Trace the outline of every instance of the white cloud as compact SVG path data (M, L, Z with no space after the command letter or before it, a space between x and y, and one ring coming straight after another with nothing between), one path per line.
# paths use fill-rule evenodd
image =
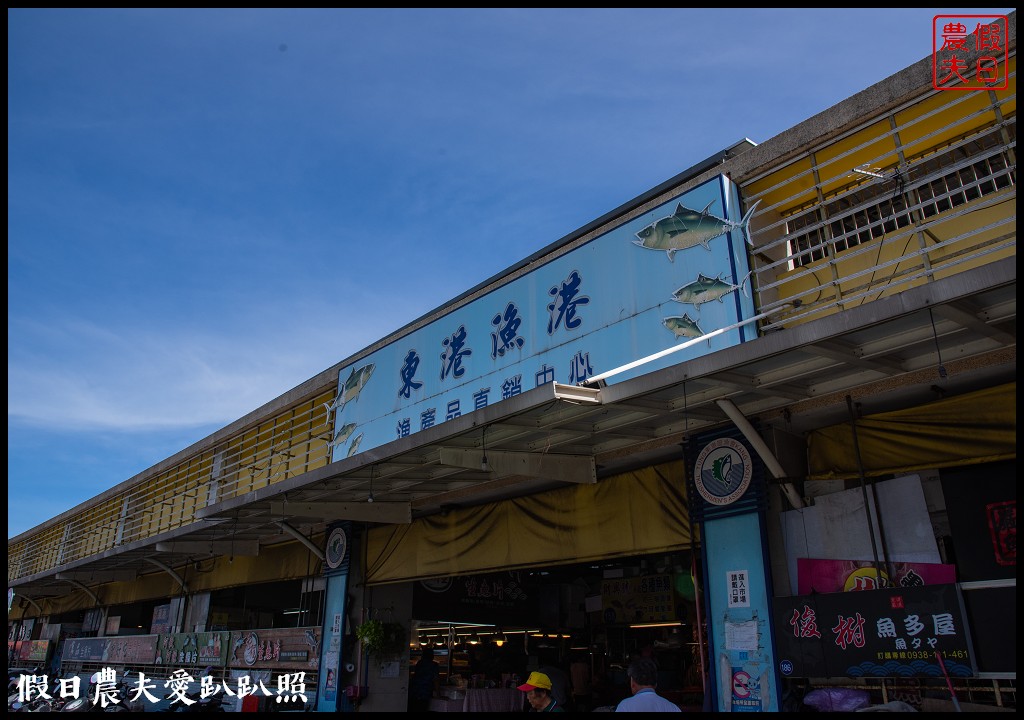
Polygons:
M205 328L196 332L186 327L113 330L80 319L49 326L17 325L24 344L13 341L9 350L8 387L8 421L63 430L122 430L139 431L229 423L296 386L369 343L373 322L365 324L362 336L343 349L344 340L308 326L274 327L217 333Z

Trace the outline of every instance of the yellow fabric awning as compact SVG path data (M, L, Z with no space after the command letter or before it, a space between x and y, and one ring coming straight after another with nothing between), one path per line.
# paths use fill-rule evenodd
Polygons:
M366 580L369 585L470 573L554 565L680 549L690 545L691 539L684 466L681 459L608 478L593 485L581 485L449 512L416 520L409 525L374 528L367 533Z
M925 469L968 465L1016 458L1016 382L976 392L962 395L903 410L869 416L856 420L857 438L865 475L903 474ZM848 422L811 432L808 441L809 480L859 478L858 460L853 440L853 426Z

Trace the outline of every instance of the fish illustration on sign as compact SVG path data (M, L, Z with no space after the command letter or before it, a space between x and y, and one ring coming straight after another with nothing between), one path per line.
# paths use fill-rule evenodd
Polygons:
M739 230L748 244L754 246L750 235L749 222L760 200L751 206L740 222L733 222L708 213L714 201L710 203L701 211L694 210L678 203L675 212L646 226L636 233L637 240L631 242L646 249L666 251L670 261L674 261L674 253L699 245L710 251L709 241L734 229Z
M312 660L314 659L319 660L319 654L320 640L316 633L312 630L304 630L304 637L307 644L310 648L309 656L311 657L310 665L314 667Z
M346 404L357 397L372 375L375 365L371 363L357 369L353 369L348 378L340 389L338 394L330 404L324 404L327 409L328 419L332 411L340 413Z
M695 321L686 314L682 316L677 316L667 317L662 320L662 324L671 331L678 337L698 338L704 334Z
M356 423L347 423L341 427L330 444L332 446L344 444L353 433L356 427Z
M351 457L356 454L357 450L360 445L363 438L363 434L362 433L355 437L350 446L347 453L346 457Z
M675 291L671 297L678 302L692 304L697 307L704 303L716 300L723 303L723 297L739 288L743 290L744 294L749 297L746 291L746 283L751 273L748 273L738 285L734 285L721 279L721 274L713 279L700 273L695 281L684 286Z
M727 454L713 460L711 474L716 481L720 483L727 489L733 481L730 475L730 470L732 462L731 455Z

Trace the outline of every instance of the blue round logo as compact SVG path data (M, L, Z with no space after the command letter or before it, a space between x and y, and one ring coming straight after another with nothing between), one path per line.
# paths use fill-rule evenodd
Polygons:
M694 477L696 489L703 499L710 504L721 506L730 504L742 497L750 485L752 474L752 463L750 454L745 446L738 441L730 438L719 438L706 445L699 455L695 464Z
M347 536L343 528L339 527L335 527L331 532L328 538L324 554L325 563L329 569L334 570L339 568L344 560L347 549Z
M783 675L787 676L791 675L794 671L794 666L792 662L788 660L784 660L780 662L780 670Z

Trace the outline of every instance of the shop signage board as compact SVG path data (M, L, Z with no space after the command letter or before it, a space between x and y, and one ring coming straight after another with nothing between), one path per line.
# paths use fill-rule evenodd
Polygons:
M976 673L960 590L955 583L907 588L896 588L775 598L773 613L780 673L793 677L848 677L855 678L906 677L943 678L943 673L935 653L941 654L946 671L953 678L974 677Z
M416 615L422 619L448 619L461 621L513 625L527 625L537 622L539 610L539 587L529 581L525 572L517 571L495 573L478 573L465 576L440 578L414 582L413 601Z
M103 624L104 612L103 608L94 608L86 611L82 625L82 632L93 632L98 631Z
M914 587L924 585L956 583L956 565L935 563L901 562L889 563L888 570L884 566L877 571L874 563L866 560L844 560L797 558L798 594L826 593L871 590L881 587Z
M676 615L675 592L671 574L640 577L605 579L601 583L602 603L602 616L605 623L667 622L679 620Z
M170 603L156 606L153 611L153 617L150 630L151 634L165 634L169 632L171 628L171 623L170 619L171 607Z
M319 667L322 631L318 626L304 628L279 628L241 631L234 631L230 633L227 662L228 667L241 669L252 667L278 669L314 671Z
M40 663L45 662L48 656L50 648L50 640L26 640L24 641L9 641L9 658Z
M229 638L229 632L218 632L165 634L160 636L156 664L175 665L208 665L219 666L223 665L226 657Z
M494 288L340 368L337 397L327 406L334 417L333 460L341 460L552 382L574 384L754 316L747 247L750 240L749 215L741 216L737 188L726 176L718 176L560 254L550 247L541 258L508 271L508 281L496 279ZM744 325L605 380L613 384L755 338L756 327ZM461 287L459 278L451 278L454 287Z
M77 662L81 661L108 662L123 664L153 664L157 653L157 644L159 636L154 635L103 638L70 638L65 641L62 662Z

